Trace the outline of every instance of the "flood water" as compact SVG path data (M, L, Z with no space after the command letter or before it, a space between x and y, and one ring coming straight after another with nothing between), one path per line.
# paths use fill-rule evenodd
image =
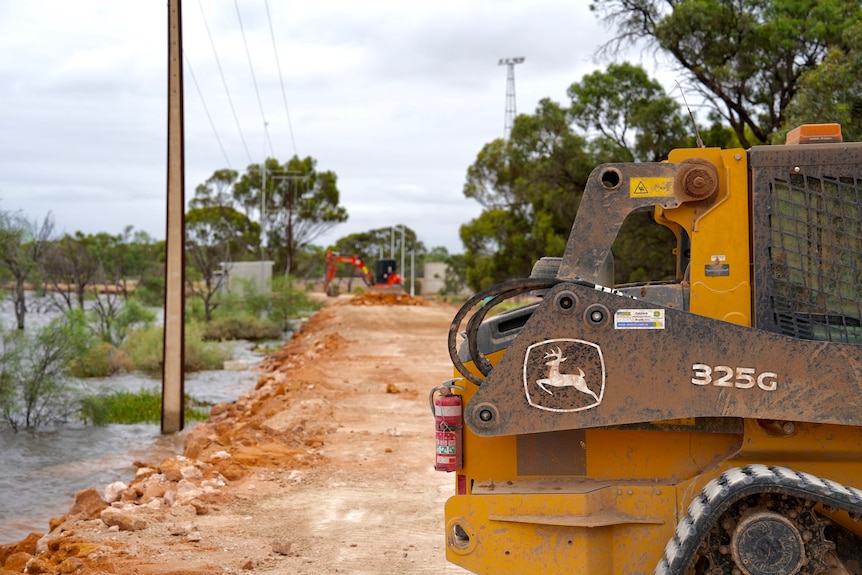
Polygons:
M161 436L159 424L111 425L100 427L74 425L57 428L15 432L0 427L0 545L19 541L31 532L47 532L49 518L60 516L67 512L74 501L75 492L94 486L100 493L105 486L115 481L129 482L135 475L134 461L158 463L162 458L181 453L185 436L196 422L188 422L185 430L176 434ZM242 371L206 371L185 375L185 392L194 398L214 404L223 401L233 401L254 388L257 380L256 372L249 369ZM161 381L149 378L141 374L126 374L115 377L83 381L83 385L111 390L161 389ZM249 342L236 342L233 348L233 359L247 359L250 368L259 363L263 355L252 350ZM14 325L11 318L11 303L3 300L0 304L0 321L5 328ZM27 325L45 325L50 312L27 315Z

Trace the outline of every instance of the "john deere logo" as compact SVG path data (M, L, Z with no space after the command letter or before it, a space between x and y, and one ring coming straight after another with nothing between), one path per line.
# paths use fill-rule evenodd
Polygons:
M600 347L596 344L576 339L552 339L533 344L526 351L523 370L523 382L528 403L535 408L557 412L575 412L590 409L599 405L603 398L605 383L605 369Z

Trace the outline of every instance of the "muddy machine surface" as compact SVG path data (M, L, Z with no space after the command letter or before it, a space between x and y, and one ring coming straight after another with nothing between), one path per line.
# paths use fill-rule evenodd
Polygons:
M694 574L792 575L862 573L862 250L862 143L842 143L836 126L805 126L787 138L809 143L731 150L705 148L673 150L666 163L601 164L590 176L563 257L539 260L531 277L507 282L475 295L456 315L449 333L450 355L459 374L463 407L463 465L454 474L456 493L446 504L447 559L477 573ZM611 246L626 215L646 208L676 235L677 280L610 287ZM538 302L487 319L489 308L523 292L541 295Z

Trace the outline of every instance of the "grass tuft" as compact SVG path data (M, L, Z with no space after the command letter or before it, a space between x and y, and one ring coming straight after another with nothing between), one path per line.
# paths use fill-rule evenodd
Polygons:
M161 418L161 394L155 388L151 389L143 389L137 393L125 391L118 391L108 394L89 396L83 399L81 403L81 419L88 423L95 425L149 423L158 423ZM201 421L209 418L209 405L185 395L185 420L190 421Z

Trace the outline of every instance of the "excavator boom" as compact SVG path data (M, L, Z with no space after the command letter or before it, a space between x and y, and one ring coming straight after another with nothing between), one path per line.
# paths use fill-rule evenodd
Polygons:
M328 251L326 257L326 268L324 286L324 291L329 295L335 295L335 289L333 282L336 276L338 262L350 265L357 270L367 287L375 291L401 291L402 280L400 275L395 272L395 259L378 259L376 275L372 273L368 267L358 255L346 255L335 252Z

